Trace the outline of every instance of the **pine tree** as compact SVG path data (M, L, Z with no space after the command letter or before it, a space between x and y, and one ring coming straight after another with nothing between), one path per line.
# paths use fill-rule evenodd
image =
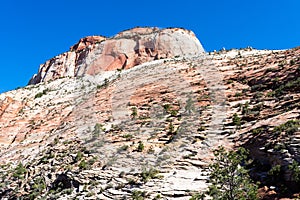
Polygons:
M241 163L245 161L247 157L247 153L246 149L242 148L238 149L238 151L225 151L224 147L220 147L214 151L215 162L209 166L211 172L209 181L210 183L208 194L210 196L215 200L253 200L257 199L257 185L253 184L248 174L248 172L245 168L241 166Z

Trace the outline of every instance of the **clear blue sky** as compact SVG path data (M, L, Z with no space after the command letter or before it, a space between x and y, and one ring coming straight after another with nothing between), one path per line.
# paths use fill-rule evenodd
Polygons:
M100 35L111 36L123 30L137 26L183 27L194 31L207 51L218 50L223 47L227 49L251 46L260 49L285 49L300 46L300 0L185 0L181 1L155 0L146 1L126 0L103 0L53 0L49 1L39 0L3 0L0 5L1 45L0 55L1 59L0 68L0 92L9 90L26 85L32 74L36 73L40 64L53 57L68 50L70 46L77 42L80 38L90 35Z

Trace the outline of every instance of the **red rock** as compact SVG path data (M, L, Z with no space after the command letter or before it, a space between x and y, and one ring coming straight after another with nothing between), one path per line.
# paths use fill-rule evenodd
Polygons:
M38 74L34 75L29 82L29 84L35 84L67 76L70 77L82 76L87 74L94 75L102 72L103 71L111 71L123 68L128 69L140 64L154 60L179 56L190 56L197 55L205 51L193 32L184 29L174 28L167 29L149 28L135 28L120 33L113 37L108 39L100 36L92 36L81 39L77 44L71 47L69 52L61 54L41 65Z
M74 51L78 52L86 48L90 45L95 45L93 44L99 43L105 40L106 40L106 38L101 36L90 36L83 38L79 40L79 42L71 47L70 46L70 51Z

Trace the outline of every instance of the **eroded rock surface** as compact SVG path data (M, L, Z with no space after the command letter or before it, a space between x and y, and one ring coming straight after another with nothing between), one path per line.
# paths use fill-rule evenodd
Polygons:
M104 71L111 71L119 69L128 69L140 64L154 60L169 58L180 56L194 56L204 52L204 49L192 31L176 28L161 29L155 28L136 28L122 32L111 38L106 38L99 36L92 36L81 39L78 43L70 48L70 51L59 55L41 65L38 73L31 78L28 84L35 84L46 81L54 80L61 77L74 77L86 75L93 75L101 73Z
M0 94L0 185L0 198L29 198L44 197L50 199L129 199L135 197L142 197L146 199L189 199L193 194L206 189L209 175L208 165L213 157L212 150L221 145L231 149L240 146L248 148L257 168L253 167L252 176L262 181L263 186L260 191L266 196L278 197L279 187L266 179L271 169L280 164L281 176L280 181L296 191L298 186L293 179L289 165L295 162L299 163L300 150L299 146L300 134L299 130L300 108L299 82L300 48L282 51L274 51L246 49L214 52L189 56L182 52L191 52L189 44L186 50L169 50L182 53L179 57L165 55L156 61L154 54L164 55L157 47L155 51L147 52L143 50L145 44L137 51L130 50L126 54L118 54L112 59L110 54L105 59L98 46L110 41L111 46L106 48L117 52L121 52L116 43L130 41L134 38L141 38L137 42L154 35L181 35L191 38L195 37L191 32L181 29L169 29L137 28L120 33L112 38L93 37L82 39L71 51L49 61L40 70L40 74L44 73L41 83L5 93ZM100 64L103 60L96 65L97 59L108 60L105 66ZM240 124L235 124L233 118L235 114L240 120ZM57 70L58 75L54 77L50 70ZM63 59L63 65L57 65L59 59ZM76 66L69 60L73 56ZM82 54L80 65L77 56ZM76 73L70 73L69 69L74 69ZM194 53L199 51L197 44ZM78 73L86 76L76 77ZM124 69L118 71L125 63ZM49 69L43 68L47 65Z

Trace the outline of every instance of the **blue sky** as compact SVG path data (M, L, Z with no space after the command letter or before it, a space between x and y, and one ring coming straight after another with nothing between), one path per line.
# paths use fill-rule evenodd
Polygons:
M0 67L0 92L11 90L20 86L25 86L32 75L37 72L40 64L57 55L66 51L82 37L90 35L100 35L111 36L123 30L138 26L177 27L183 27L194 31L207 51L218 50L223 47L227 49L251 46L258 49L285 49L300 46L300 0L243 0L186 0L182 1L176 0L159 0L142 1L130 0L114 1L108 0L104 1L98 0L53 0L49 1L37 0L2 0L0 6L0 33L1 43L0 56L1 60Z

